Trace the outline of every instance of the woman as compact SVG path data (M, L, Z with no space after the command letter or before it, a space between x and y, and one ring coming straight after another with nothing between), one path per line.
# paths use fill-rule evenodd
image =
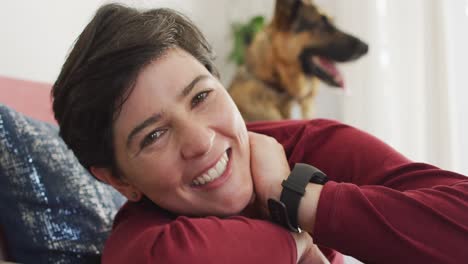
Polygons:
M116 216L113 230L104 250L103 263L153 262L166 263L315 263L326 262L308 234L312 234L315 243L342 251L366 261L382 263L407 262L455 263L468 256L461 248L467 242L468 218L468 181L464 176L441 170L429 165L411 162L377 139L351 127L328 120L294 121L249 124L247 128L236 107L219 81L210 47L198 29L187 19L174 11L163 9L140 11L114 4L102 6L80 36L66 61L53 89L53 108L63 139L75 153L81 163L98 179L111 185L130 200ZM297 224L307 232L295 233L263 219L273 216L267 205L269 199L281 200L284 189L281 182L291 174L290 167L299 162L312 164L326 173L331 180L324 185L309 183L297 206ZM342 263L342 255L321 246L328 259L335 263Z

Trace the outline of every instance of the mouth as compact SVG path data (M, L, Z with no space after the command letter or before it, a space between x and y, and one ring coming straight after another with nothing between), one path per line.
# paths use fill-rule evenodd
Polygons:
M194 178L191 183L191 186L197 188L215 188L222 184L226 180L230 174L231 166L230 157L231 159L231 149L227 149L221 156L215 164L200 175Z
M331 44L324 48L318 47L310 47L306 48L300 53L299 58L303 73L309 76L314 76L318 78L322 81L331 86L344 88L345 85L343 76L336 66L334 62L349 62L359 58L368 52L368 45L358 39L352 37L348 37L346 42Z
M326 83L332 86L344 88L345 85L343 76L336 66L334 62L331 60L321 56L311 56L307 60L303 62L305 69L305 71L317 77Z

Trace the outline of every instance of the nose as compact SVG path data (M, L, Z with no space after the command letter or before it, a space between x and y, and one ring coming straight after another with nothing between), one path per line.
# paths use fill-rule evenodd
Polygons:
M201 124L195 123L194 125L191 120L186 123L192 123L192 124L185 125L182 129L182 133L180 133L181 150L181 154L184 159L191 159L195 158L200 157L210 152L211 148L212 149L215 137L215 132L211 129Z
M364 55L368 52L369 48L369 46L358 38L351 36L348 35L347 41L343 43L345 43L345 44L341 50L342 52L337 56L336 60L342 62L352 61L355 60Z
M365 43L359 40L357 40L357 43L355 47L357 48L355 48L356 52L360 55L363 55L367 53L369 49L369 46Z

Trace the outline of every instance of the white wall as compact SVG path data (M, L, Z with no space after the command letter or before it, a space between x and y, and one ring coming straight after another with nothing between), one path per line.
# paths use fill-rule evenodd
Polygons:
M52 83L57 76L69 48L82 29L91 17L97 5L95 1L90 0L80 1L66 1L54 0L36 1L19 0L15 1L2 1L0 11L0 74L14 77L47 82Z

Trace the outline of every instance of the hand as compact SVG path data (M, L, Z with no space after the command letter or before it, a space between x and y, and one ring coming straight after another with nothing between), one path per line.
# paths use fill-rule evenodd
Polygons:
M281 184L283 180L287 178L290 173L290 169L288 163L283 147L274 138L260 134L249 132L251 173L253 178L257 202L263 212L268 212L267 201L270 198L274 198L279 200L282 188Z
M310 235L306 232L299 233L301 234L295 233L291 233L296 243L297 255L297 264L313 264L330 263L327 259L315 244L313 244L313 241Z

